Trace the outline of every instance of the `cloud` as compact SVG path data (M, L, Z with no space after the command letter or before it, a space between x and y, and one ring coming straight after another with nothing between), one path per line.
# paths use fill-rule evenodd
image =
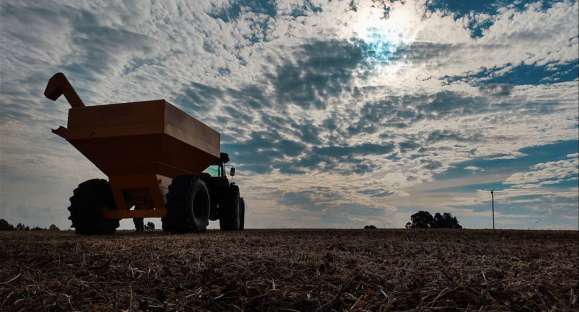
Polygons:
M532 166L529 171L521 173L514 174L505 180L505 183L520 188L529 188L533 187L535 188L548 185L557 184L568 181L577 181L579 173L579 165L575 159L567 159L563 160L536 164Z
M222 99L224 95L224 91L219 88L209 86L201 83L191 82L175 100L176 103L186 107L192 112L198 115L206 114L212 108L212 104L218 100Z
M228 5L218 8L213 9L208 13L211 17L220 19L226 22L230 22L234 20L239 19L244 11L248 11L257 14L261 14L266 15L270 17L275 17L277 14L277 5L275 1L248 1L244 0L242 1L231 1Z
M474 166L467 166L463 168L466 170L473 171L477 172L475 171L484 171L484 169Z
M354 71L363 60L360 48L348 42L333 40L327 41L316 41L302 46L300 52L295 56L296 62L289 62L277 67L275 76L270 76L276 93L278 103L285 105L292 103L304 108L324 108L327 103L328 98L337 97L343 92L348 92L353 78Z

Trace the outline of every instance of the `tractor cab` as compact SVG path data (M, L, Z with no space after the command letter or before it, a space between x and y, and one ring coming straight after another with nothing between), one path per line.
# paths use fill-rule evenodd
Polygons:
M227 228L231 227L237 229L243 228L243 220L239 220L244 217L245 204L242 198L240 198L238 186L229 180L226 168L230 159L227 153L220 153L219 161L205 169L201 177L207 186L212 200L209 218L211 220L215 220L219 219L221 223L227 222L221 226ZM229 178L235 177L235 168L230 166L229 173ZM229 220L224 215L232 215L236 216L233 220ZM233 209L233 212L227 211Z
M230 167L229 174L230 178L231 177L235 176L235 167L225 165L230 161L228 154L221 152L220 155L219 161L217 164L211 165L203 171L205 177L215 178L222 179L227 181L226 167Z

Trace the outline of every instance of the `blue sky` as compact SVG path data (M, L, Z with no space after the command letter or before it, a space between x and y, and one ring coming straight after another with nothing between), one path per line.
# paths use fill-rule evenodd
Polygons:
M496 190L498 228L573 229L577 227L578 176L579 42L577 1L451 1L447 0L385 1L109 1L6 1L0 3L0 120L0 216L14 223L68 226L66 209L71 192L81 181L104 175L67 143L49 131L66 123L66 101L51 102L41 95L48 78L58 70L65 73L88 105L164 98L222 133L222 150L229 153L238 169L236 179L248 204L247 227L320 227L359 228L369 223L382 227L402 227L414 211L453 212L466 228L490 228L490 189Z

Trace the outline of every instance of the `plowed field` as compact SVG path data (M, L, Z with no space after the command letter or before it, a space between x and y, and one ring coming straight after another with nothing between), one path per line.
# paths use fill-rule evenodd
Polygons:
M69 232L29 231L31 232L0 232L0 311L59 311L63 310L100 311L210 311L500 311L577 311L579 307L579 239L577 232L536 231L498 231L460 230L456 231L376 230L248 230L236 233L209 231L203 234L171 235L159 232L138 234L130 232L120 232L112 236L82 237Z

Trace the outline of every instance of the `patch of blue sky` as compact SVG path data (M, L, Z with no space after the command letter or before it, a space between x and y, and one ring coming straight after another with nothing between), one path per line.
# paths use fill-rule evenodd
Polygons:
M310 0L305 0L301 6L297 6L293 8L290 14L290 16L294 17L307 16L311 14L312 13L317 13L322 12L322 10L321 6L314 5Z
M533 165L541 163L566 159L568 154L577 153L579 148L579 140L567 140L551 144L545 145L526 147L519 150L522 156L514 158L501 157L504 155L497 155L493 157L474 159L459 163L442 173L435 176L435 179L440 180L470 176L472 176L474 172L465 168L474 166L484 170L484 174L502 172L500 173L522 171L528 169Z
M446 76L442 79L449 83L459 81L463 81L468 83L477 85L492 84L525 85L533 85L557 83L577 80L579 77L579 58L572 61L558 64L554 63L549 63L544 65L528 64L521 64L513 67L509 70L503 73L504 69L513 65L509 64L504 66L488 69L484 69L476 73L462 76Z
M452 14L456 16L461 17L472 13L477 14L481 13L493 15L497 14L499 9L504 8L510 8L521 11L531 4L540 3L540 9L544 11L552 7L556 3L566 1L564 0L476 0L472 1L454 0L429 0L426 5L428 11L440 11Z
M542 12L552 7L555 3L565 1L563 0L491 0L487 1L483 0L468 1L460 0L429 0L426 5L427 10L433 12L442 12L443 14L452 16L456 20L465 17L468 19L467 27L471 32L471 36L477 38L483 36L485 30L491 27L494 23L494 19L477 19L473 16L480 14L486 14L492 16L497 15L501 8L513 9L517 11L524 11L529 5L539 3L539 8Z
M579 185L579 180L576 176L575 178L566 179L564 180L558 181L554 183L545 184L541 185L546 188L567 188L578 187Z
M271 0L232 0L230 5L225 7L214 10L208 13L209 16L223 20L225 22L230 22L238 19L241 15L243 11L250 11L259 14L264 14L273 17L277 16L277 1Z

